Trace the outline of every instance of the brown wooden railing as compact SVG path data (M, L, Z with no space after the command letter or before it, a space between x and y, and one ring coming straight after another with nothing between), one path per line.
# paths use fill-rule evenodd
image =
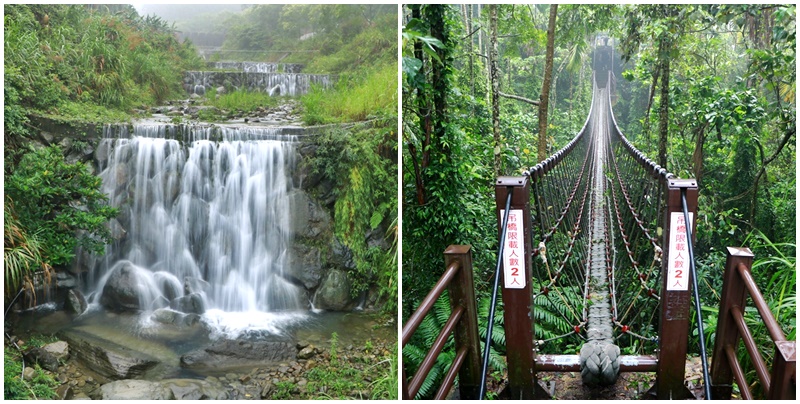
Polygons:
M402 399L413 399L435 363L451 332L454 333L456 356L453 363L436 395L436 399L445 399L454 384L457 375L459 379L459 391L461 399L474 399L478 396L480 381L480 351L476 305L473 282L471 246L451 245L445 251L445 272L404 326L402 332L402 347L406 346L424 318L429 312L444 290L448 289L451 306L451 314L419 368L410 380L407 379L403 368L402 387Z
M740 339L744 344L768 399L796 399L796 362L795 357L796 341L787 341L785 336L770 310L763 296L756 285L750 270L754 256L748 248L737 248L729 247L723 281L723 287L711 369L712 389L715 399L730 399L732 392L732 380L736 381L743 398L754 399L737 356L737 350ZM744 311L747 295L750 296L775 345L774 361L770 372L756 345L755 340L744 319Z

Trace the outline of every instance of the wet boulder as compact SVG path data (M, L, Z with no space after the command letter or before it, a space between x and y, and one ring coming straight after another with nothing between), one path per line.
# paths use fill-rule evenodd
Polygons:
M42 368L52 372L57 372L59 363L57 358L52 354L43 348L33 348L23 354L24 359L29 363L37 363Z
M318 286L324 274L321 258L321 252L318 248L297 244L292 247L291 261L288 267L288 275L301 282L306 289L311 290Z
M102 289L102 296L99 302L105 307L115 312L136 311L148 309L145 305L160 301L158 298L160 294L148 271L138 267L127 261L121 261L114 266L110 275Z
M181 367L192 369L218 369L233 368L252 365L257 366L294 359L297 351L292 343L284 341L253 341L231 340L220 340L208 347L192 351L182 356L180 360Z
M127 340L115 342L93 334L88 330L71 329L60 333L61 338L69 344L70 356L99 375L109 379L116 380L142 377L145 373L163 362L156 355L162 358L166 356L160 348L149 342L135 336L126 336Z
M330 270L317 291L314 298L314 304L317 309L339 311L344 310L351 306L350 291L350 283L345 271L337 269Z
M184 279L184 291L186 294L199 293L208 293L211 289L211 285L206 281L200 278L186 276Z
M202 314L205 313L205 305L203 297L200 293L191 293L191 294L179 297L171 301L170 307L181 312L186 313Z
M175 400L225 400L229 399L227 391L222 384L218 381L187 379L170 379L160 382L165 387L170 389Z
M67 342L63 341L57 341L43 346L42 349L53 356L58 361L64 360L64 361L69 359L69 346Z

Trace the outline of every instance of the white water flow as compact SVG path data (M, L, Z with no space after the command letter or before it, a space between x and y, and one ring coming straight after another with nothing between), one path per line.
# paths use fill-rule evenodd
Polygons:
M263 73L276 73L280 72L287 73L300 73L304 65L300 64L268 63L269 62L228 62L223 61L211 63L208 65L217 69L223 69L238 70L246 72Z
M330 88L334 82L331 76L327 75L292 73L229 72L203 71L186 71L184 79L187 90L202 95L209 89L224 86L230 89L240 89L265 92L272 96L299 96L308 93L313 85L318 85L324 88Z
M308 310L308 300L303 289L290 282L285 275L290 259L292 238L291 213L288 196L293 188L290 172L294 163L293 142L276 140L272 129L238 128L182 127L184 142L168 138L176 127L168 125L136 125L132 137L105 138L110 150L106 166L101 168L104 189L115 207L120 208L120 222L127 232L125 238L108 247L106 255L100 259L89 279L97 282L95 301L100 301L109 274L122 266L132 267L144 290L139 293L140 307L144 313L166 306L181 311L175 300L190 296L202 302L202 320L216 331L227 334L251 330L276 331L276 323L294 321Z

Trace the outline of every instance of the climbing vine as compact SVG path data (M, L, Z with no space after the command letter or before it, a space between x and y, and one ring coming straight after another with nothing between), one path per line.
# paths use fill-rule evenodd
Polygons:
M352 293L357 294L376 284L381 299L385 299L385 311L395 311L398 286L396 258L397 248L397 173L394 158L396 154L396 133L393 127L385 122L375 122L350 129L330 128L315 141L319 145L312 163L312 169L335 182L333 191L335 197L334 210L334 233L354 254L356 267L351 273Z

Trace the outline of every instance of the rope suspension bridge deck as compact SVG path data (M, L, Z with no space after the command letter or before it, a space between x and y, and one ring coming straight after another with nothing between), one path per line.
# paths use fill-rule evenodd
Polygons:
M404 346L446 286L450 290L452 314L428 356L409 382L403 376L403 398L414 398L449 334L454 333L458 354L436 398L445 398L458 374L460 398L483 398L485 394L488 355L498 288L501 283L508 369L507 397L517 399L546 398L550 396L538 382L537 371L580 372L584 385L599 387L615 384L621 372L656 372L656 381L648 394L662 399L695 398L684 384L691 304L694 299L698 335L703 335L692 248L698 190L696 180L677 178L647 158L626 139L616 124L611 101L610 46L598 46L592 105L583 129L562 149L517 177L499 177L495 187L499 240L494 292L482 358L477 357L477 337L474 292L462 290L471 286L471 254L468 246L452 246L445 252L447 271L403 329ZM704 377L704 398L730 398L733 378L741 386L747 386L735 356L730 353L741 337L747 347L752 339L738 323L731 299L744 306L743 285L727 272L750 270L737 249L729 254L724 290L710 376L703 338L699 338ZM773 333L778 351L771 380L782 380L783 385L773 384L767 396L794 397L794 342L786 342L782 333ZM776 323L769 310L759 310L765 323ZM748 283L747 289L754 301L764 298ZM564 354L565 347L578 347L578 354Z

